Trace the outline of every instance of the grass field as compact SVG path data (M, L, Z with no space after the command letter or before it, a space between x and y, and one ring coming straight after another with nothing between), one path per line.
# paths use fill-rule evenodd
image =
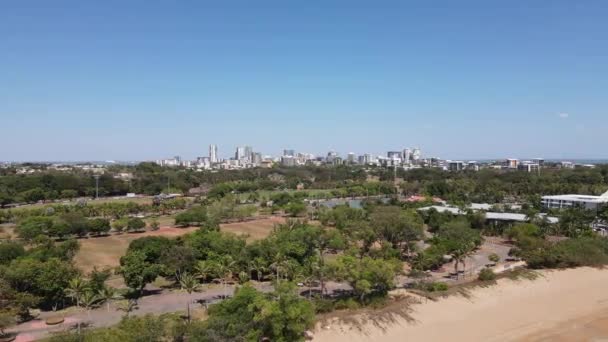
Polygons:
M95 266L99 268L108 267L115 267L119 266L120 257L124 255L130 242L136 239L147 236L154 236L177 237L194 231L198 229L197 227L185 228L177 228L164 225L160 218L161 224L161 228L156 231L150 231L142 233L128 233L95 238L91 238L79 240L80 244L80 249L75 258L75 265L84 272L90 272ZM245 222L222 224L220 230L240 235L248 235L248 241L252 241L264 238L269 235L275 224L282 223L286 220L280 217L272 217ZM164 220L172 220L166 216Z

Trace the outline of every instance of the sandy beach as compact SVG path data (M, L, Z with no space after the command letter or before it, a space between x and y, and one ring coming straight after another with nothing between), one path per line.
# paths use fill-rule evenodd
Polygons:
M590 268L579 268L560 271L542 271L540 277L534 280L519 280L501 279L495 286L472 289L470 297L454 296L421 304L414 304L411 316L414 320L409 322L402 318L397 318L395 323L379 327L368 323L360 329L336 322L317 327L314 340L319 341L346 342L369 341L477 341L595 341L608 340L608 270L601 270Z

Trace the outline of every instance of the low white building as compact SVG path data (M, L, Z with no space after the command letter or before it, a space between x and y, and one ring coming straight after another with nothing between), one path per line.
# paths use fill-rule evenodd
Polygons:
M608 204L608 191L601 196L583 195L567 194L569 195L557 195L543 196L541 201L544 207L550 209L554 209L571 208L576 207L595 211L599 210Z

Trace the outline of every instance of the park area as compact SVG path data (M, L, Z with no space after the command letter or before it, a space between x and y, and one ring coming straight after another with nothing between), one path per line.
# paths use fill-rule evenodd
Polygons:
M84 272L90 272L95 266L99 269L106 267L115 267L119 266L120 257L125 254L130 242L136 239L148 236L161 236L172 238L184 235L192 232L198 229L198 227L193 227L179 228L162 224L164 220L160 220L161 226L159 230L139 233L133 233L115 234L107 236L97 237L93 237L79 240L80 244L80 248L75 258L76 266ZM220 231L247 236L247 241L253 241L262 239L269 235L275 225L280 224L285 222L285 218L272 216L274 217L262 218L249 221L232 223L220 224Z

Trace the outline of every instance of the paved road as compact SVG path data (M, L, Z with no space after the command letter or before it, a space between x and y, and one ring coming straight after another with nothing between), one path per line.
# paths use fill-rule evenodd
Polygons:
M49 326L45 325L45 318L58 315L52 312L44 312L37 319L20 324L6 331L11 332L18 332L16 342L27 342L46 337L50 334L76 328L79 322L84 326L105 327L114 325L120 322L125 313L119 310L113 303L108 311L106 304L89 312L79 311L66 314L64 323L56 326ZM235 286L227 285L225 291L220 284L189 295L181 291L165 290L147 287L148 294L138 300L136 309L132 311L129 315L138 316L149 314L159 314L186 311L187 303L192 303L191 308L201 307L205 303L213 303L221 300L225 293L230 297L234 292ZM351 289L348 285L329 281L326 285L328 293L333 293L337 291ZM271 292L274 288L270 282L255 283L255 288L263 292ZM309 288L303 287L301 292L306 292ZM313 290L320 291L320 287Z

